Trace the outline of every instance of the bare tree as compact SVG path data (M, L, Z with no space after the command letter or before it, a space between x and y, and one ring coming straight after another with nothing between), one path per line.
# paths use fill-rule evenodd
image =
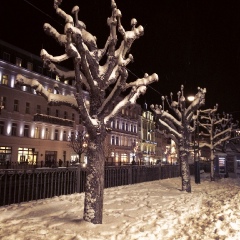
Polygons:
M81 160L81 157L83 153L87 152L87 149L89 137L88 133L84 130L80 130L76 132L78 133L77 134L73 134L70 136L69 137L69 142L68 146L72 148L77 155L78 153L78 162L82 161Z
M75 84L76 92L75 96L66 95L62 96L48 92L37 79L28 79L22 75L18 75L16 81L20 84L33 87L40 94L47 99L49 103L68 105L78 111L82 122L86 128L89 135L88 158L88 163L85 192L84 213L84 220L97 224L101 224L102 220L104 179L104 154L103 145L110 122L121 110L135 104L140 95L146 92L147 85L159 80L157 74L149 75L145 73L144 77L131 82L127 82L128 74L126 67L133 60L133 56L130 54L126 57L134 41L143 35L144 29L141 25L137 26L137 19L131 19L131 31L126 31L121 23L121 12L118 8L114 0L111 1L112 14L107 20L110 31L107 41L103 49L99 49L96 42L96 37L86 30L86 26L82 21L78 20L79 7L75 6L72 10L73 17L63 11L60 7L62 0L54 0L54 7L58 15L62 17L65 21L64 33L60 34L56 29L49 24L44 24L44 31L56 40L64 49L64 53L59 56L53 56L44 49L41 50L41 56L45 65L62 79L75 79ZM61 62L68 59L73 59L73 71L62 71L55 63ZM125 97L118 101L119 97L124 92L126 92ZM117 35L122 39L121 43L117 45L118 40Z
M211 172L210 177L212 182L213 181L215 180L214 171L214 156L215 158L214 151L218 149L217 148L221 147L221 151L223 148L223 143L230 139L233 124L233 120L231 115L224 113L221 117L220 114L216 114L218 108L218 104L216 104L213 109L199 110L199 126L204 130L199 133L200 136L207 137L209 140L209 142L200 142L199 145L200 148L207 147L210 149L211 153L210 157L211 165Z
M191 134L195 131L196 127L196 123L197 115L195 114L200 107L205 104L205 97L206 89L198 88L198 92L195 96L194 101L187 107L186 101L183 90L184 88L182 84L181 89L182 90L177 93L178 97L178 101L173 101L172 97L173 95L171 92L169 100L168 97L162 97L162 105L151 105L151 109L155 112L158 124L165 130L166 130L170 137L173 139L177 146L180 160L181 168L182 186L182 190L187 192L191 192L191 187L189 167L188 160L190 151L191 141ZM174 116L164 109L164 102L166 101L169 107L173 112Z

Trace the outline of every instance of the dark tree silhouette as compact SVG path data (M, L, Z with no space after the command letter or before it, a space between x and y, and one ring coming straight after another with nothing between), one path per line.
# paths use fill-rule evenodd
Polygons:
M69 147L71 147L74 151L74 152L78 154L78 162L82 161L81 160L81 157L83 153L87 152L87 149L89 137L88 133L84 130L80 130L76 132L78 133L77 134L73 134L70 136L69 137Z
M199 135L204 137L205 139L206 137L210 140L207 142L200 142L199 146L200 148L207 147L210 149L211 153L210 157L211 165L211 172L210 176L212 182L215 180L214 169L214 160L215 156L214 151L218 150L223 150L223 146L226 141L231 138L231 133L233 125L233 119L231 115L223 113L222 117L219 113L216 113L218 108L218 104L216 104L213 109L199 110L199 126L203 129L199 134Z

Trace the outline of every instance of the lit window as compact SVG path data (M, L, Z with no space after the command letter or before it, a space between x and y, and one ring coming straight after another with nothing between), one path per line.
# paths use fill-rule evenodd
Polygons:
M35 129L35 133L34 137L36 138L40 138L40 132L39 127L36 127Z
M22 59L21 59L17 57L16 60L16 65L20 67L22 66Z
M2 109L6 109L6 97L2 97L4 96L0 97L0 111Z
M4 85L8 85L8 75L4 75L6 74L2 75L1 83Z
M67 135L65 130L63 133L63 141L67 141Z
M55 131L54 140L58 140L58 130L56 128Z
M47 127L45 130L45 139L49 139L49 129Z

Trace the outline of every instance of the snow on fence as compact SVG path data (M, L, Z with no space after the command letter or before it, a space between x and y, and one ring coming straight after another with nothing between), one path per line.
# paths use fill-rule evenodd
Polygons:
M78 192L84 192L86 175L86 169L79 167L63 167L59 168L47 168L25 169L4 169L0 170L0 206L15 204L47 198L51 198L55 196L66 195ZM158 165L148 166L130 166L105 167L105 188L113 187L149 181L152 181L166 178L179 177L180 175L180 169L178 165L166 165L162 166Z

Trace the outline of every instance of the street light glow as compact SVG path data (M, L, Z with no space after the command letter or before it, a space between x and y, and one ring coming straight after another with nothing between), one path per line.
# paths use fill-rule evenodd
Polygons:
M188 101L192 102L194 100L194 96L189 96L187 97Z

